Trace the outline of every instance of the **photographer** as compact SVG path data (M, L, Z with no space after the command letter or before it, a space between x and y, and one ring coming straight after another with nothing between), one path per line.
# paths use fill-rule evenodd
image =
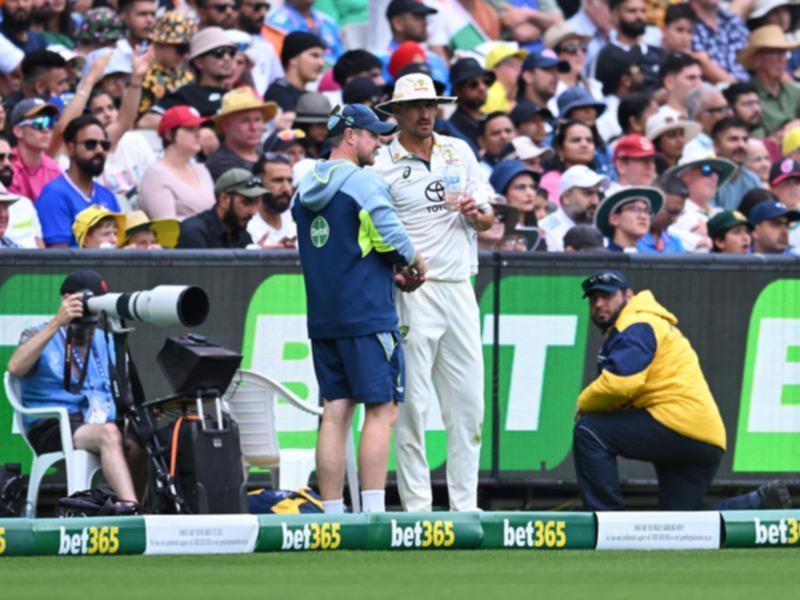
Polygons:
M110 364L115 362L113 345L109 344L101 331L95 331L97 324L81 321L84 314L83 294L86 290L97 296L107 292L107 285L95 271L84 270L71 273L61 285L61 307L49 322L23 331L18 347L8 363L8 372L21 380L22 403L30 408L63 407L69 412L74 448L99 454L104 475L122 503L137 504L132 473L136 474L136 487L141 493L145 484L144 451L134 442L124 437L121 430L121 420L112 394ZM38 454L59 451L61 443L57 418L26 419L26 436ZM76 392L65 390L65 370L71 361L69 386L73 390L77 379L80 387ZM66 359L68 333L73 337L72 361Z

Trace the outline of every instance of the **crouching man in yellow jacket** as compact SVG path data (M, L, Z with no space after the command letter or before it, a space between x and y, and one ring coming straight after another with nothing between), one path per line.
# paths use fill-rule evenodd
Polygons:
M591 320L604 331L605 339L598 357L598 377L578 396L578 417L574 429L573 452L578 482L585 507L589 510L620 510L624 508L617 468L617 456L653 463L658 480L658 503L661 510L697 510L703 508L705 494L713 480L726 447L726 433L718 408L702 372L697 355L689 342L678 329L676 317L658 303L650 290L634 293L623 273L604 269L582 282L584 296L589 298ZM777 482L763 486L754 492L722 501L715 509L753 509L788 503L788 493L784 485Z

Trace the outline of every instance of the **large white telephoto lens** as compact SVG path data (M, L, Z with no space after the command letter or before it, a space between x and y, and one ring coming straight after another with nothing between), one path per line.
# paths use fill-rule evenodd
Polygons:
M110 293L88 299L87 304L90 313L106 312L109 316L147 322L163 326L182 325L188 327L194 327L204 323L209 311L209 301L207 295L201 288L194 286L160 285L151 290L126 293Z

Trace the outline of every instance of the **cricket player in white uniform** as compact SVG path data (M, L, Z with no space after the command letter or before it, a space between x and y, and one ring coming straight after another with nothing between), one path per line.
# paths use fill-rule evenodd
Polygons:
M483 366L478 307L469 277L477 272L477 230L487 230L495 219L490 204L492 193L469 146L462 140L433 133L438 104L453 102L455 98L437 97L432 79L425 74L410 74L397 80L392 100L376 107L396 117L400 129L396 140L379 151L373 167L389 185L392 200L415 247L429 264L427 284L412 294L400 293L397 303L406 361L406 402L400 406L395 436L398 488L405 511L430 511L432 507L430 472L425 452L426 416L433 400L432 381L446 429L448 449L446 469L450 509L460 511L476 510L479 463L483 415ZM445 201L445 172L448 176L448 192L460 188L461 194Z

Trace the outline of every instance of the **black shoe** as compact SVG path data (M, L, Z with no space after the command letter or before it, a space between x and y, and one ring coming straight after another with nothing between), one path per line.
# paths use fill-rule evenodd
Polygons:
M756 490L761 500L760 509L786 509L791 508L791 497L785 483L779 480L776 480L762 485Z

